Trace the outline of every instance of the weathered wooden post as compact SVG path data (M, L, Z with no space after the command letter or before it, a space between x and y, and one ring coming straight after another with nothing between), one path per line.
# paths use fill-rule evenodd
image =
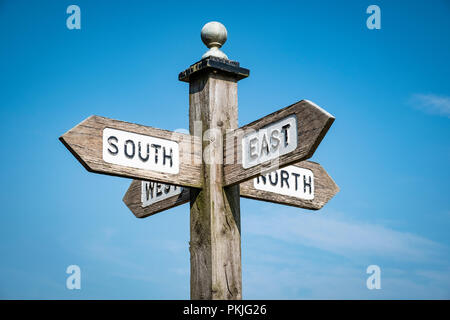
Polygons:
M224 188L223 155L223 138L227 129L237 129L238 122L237 82L249 75L249 70L240 67L238 62L228 60L227 56L219 49L227 39L227 32L224 26L217 22L210 22L204 26L201 32L202 41L211 49L199 61L180 74L178 79L189 83L189 122L191 135L203 137L202 149L203 153L202 179L202 190L191 191L190 231L191 289L191 299L242 299L241 250L240 221L240 203L239 184Z

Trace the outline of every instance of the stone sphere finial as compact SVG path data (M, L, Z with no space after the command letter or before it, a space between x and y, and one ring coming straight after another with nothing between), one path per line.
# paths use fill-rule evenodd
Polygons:
M201 31L201 38L203 42L209 49L202 57L202 59L206 58L210 56L219 57L219 58L228 59L227 55L220 50L220 49L227 39L227 31L224 25L219 22L213 21L204 25Z

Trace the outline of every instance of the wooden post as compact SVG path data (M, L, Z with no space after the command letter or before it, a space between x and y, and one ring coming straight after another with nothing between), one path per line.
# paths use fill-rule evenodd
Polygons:
M240 204L239 185L223 188L224 179L223 170L223 138L227 129L236 129L238 124L237 81L249 75L248 69L239 68L239 63L213 57L208 57L193 65L188 69L180 74L179 79L189 83L189 109L190 131L191 135L202 135L203 139L202 189L191 189L191 200L190 223L191 299L242 299L241 248L240 223Z

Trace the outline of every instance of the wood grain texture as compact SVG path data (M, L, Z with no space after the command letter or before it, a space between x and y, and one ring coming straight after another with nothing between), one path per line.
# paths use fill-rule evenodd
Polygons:
M335 118L330 114L308 100L302 100L298 102L242 127L229 134L224 138L225 142L224 161L224 185L227 186L237 184L255 177L265 172L269 172L297 162L305 160L311 157L334 121ZM297 121L297 148L293 151L287 154L279 156L276 160L267 161L253 167L244 169L242 165L242 138L247 132L260 129L270 124L295 114Z
M223 188L223 134L226 129L237 129L237 79L219 72L206 74L190 81L189 93L190 117L190 126L191 134L195 135L196 128L200 120L202 127L204 164L202 168L203 178L202 190L192 188L191 193L190 229L191 285L191 299L242 299L241 251L240 228L240 201L238 185L228 188Z
M157 202L148 206L142 207L142 200L141 196L142 192L142 180L133 180L123 199L123 201L132 212L137 218L144 218L168 209L190 202L190 193L189 188L184 187L181 193Z
M308 169L312 171L314 175L315 192L313 200L306 200L293 197L256 189L253 184L253 179L244 182L240 184L240 196L246 198L292 206L305 209L316 210L320 209L339 192L339 188L334 181L320 164L310 161L303 161L293 165L298 167ZM123 200L136 217L143 218L154 214L189 202L190 196L190 188L184 188L182 194L164 200L154 205L146 207L142 207L141 198L141 181L134 180L127 191Z
M88 171L98 173L109 175L155 181L190 187L200 187L202 183L201 172L201 139L190 135L173 132L97 116L91 116L60 137L62 142L81 163ZM106 128L121 130L143 135L175 141L179 143L180 157L180 168L178 174L172 174L134 168L105 162L102 155L103 149L103 130Z
M310 200L300 199L296 197L284 195L256 189L254 186L254 180L252 179L240 184L240 193L241 197L270 202L292 206L307 209L316 210L320 209L333 197L339 192L339 188L333 180L323 168L320 164L310 161L304 161L294 164L294 165L300 168L310 169L314 175L314 184L315 186L314 199Z

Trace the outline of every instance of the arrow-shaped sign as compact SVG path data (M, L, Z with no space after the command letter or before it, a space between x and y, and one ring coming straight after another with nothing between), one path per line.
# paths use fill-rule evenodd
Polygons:
M291 165L264 175L261 175L253 179L240 184L240 193L242 197L282 204L308 209L315 210L321 209L339 190L339 188L321 165L315 162L308 161L304 161L297 164Z
M340 189L319 163L308 161L304 161L297 164L291 165L264 175L259 176L253 179L240 184L240 193L241 197L271 202L293 206L306 209L317 210L323 207ZM136 217L143 218L173 207L181 205L190 201L189 188L185 188L154 182L134 180L131 184L124 197L123 200Z
M143 218L174 207L181 205L190 201L190 188L181 187L169 184L164 184L157 182L149 181L133 180L123 199L124 202L137 218Z
M335 118L330 114L308 100L303 100L233 131L226 136L225 140L224 163L224 178L226 186L244 182L265 172L269 172L297 162L305 160L311 157L332 124Z
M59 138L63 143L82 164L89 171L104 174L139 179L151 180L178 185L193 187L201 187L201 139L187 134L168 131L92 115Z

